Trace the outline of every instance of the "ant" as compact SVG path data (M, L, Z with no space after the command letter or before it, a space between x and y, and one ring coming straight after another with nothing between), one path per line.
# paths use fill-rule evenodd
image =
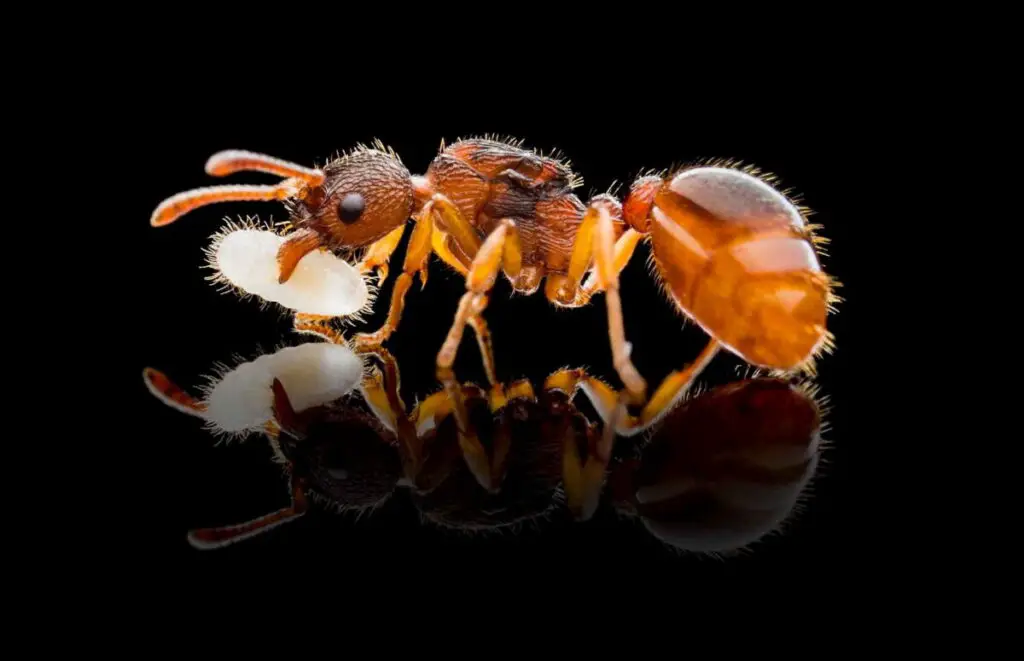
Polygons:
M383 347L369 351L384 367L365 372L357 389L356 355L338 332L317 320L299 318L294 329L327 340L291 347L225 371L199 401L152 367L143 371L146 385L164 404L205 420L212 431L235 434L262 429L291 482L292 505L242 524L191 531L188 540L197 549L217 548L246 539L307 514L312 501L338 511L371 511L388 501L397 486L409 487L415 504L425 519L442 526L467 531L494 530L548 517L566 496L568 508L578 519L590 519L598 505L611 449L607 439L572 403L580 384L600 383L580 369L561 369L550 375L537 395L528 380L492 385L488 392L472 384L451 384L423 400L408 414L399 396L400 378L397 362ZM648 441L634 447L634 456L616 460L608 476L608 494L618 511L638 518L658 539L687 551L722 551L749 543L776 529L795 507L817 464L824 411L814 389L775 378L753 378L713 389L676 405L653 429Z
M813 367L814 359L833 345L825 320L834 307L836 282L820 267L818 227L806 222L806 211L756 169L716 161L636 178L622 203L610 192L593 196L585 205L573 191L583 183L566 162L522 147L522 142L483 137L443 144L424 175L412 175L395 152L378 141L373 147L363 145L313 169L252 152L231 150L212 155L205 168L210 175L223 176L243 171L262 171L287 178L274 186L231 185L202 188L176 195L161 203L150 218L153 226L165 226L195 208L218 202L256 200L285 202L294 232L278 251L279 281L286 282L305 255L318 250L345 252L366 250L357 267L363 274L375 269L382 281L410 216L415 220L403 265L392 294L387 319L378 330L354 337L359 348L381 347L399 325L406 295L418 272L425 287L429 254L433 253L466 278L466 289L436 361L439 380L448 380L466 325L474 329L489 381L497 383L489 331L482 315L500 270L518 293L536 293L545 279L544 296L557 307L574 308L586 305L595 293L605 291L609 338L614 366L624 386L615 409L618 420L630 415L642 425L658 418L682 397L701 371L723 347L753 366L783 372ZM643 238L652 243L653 275L678 311L698 324L710 338L694 363L668 375L648 400L647 384L632 363L624 329L618 278Z

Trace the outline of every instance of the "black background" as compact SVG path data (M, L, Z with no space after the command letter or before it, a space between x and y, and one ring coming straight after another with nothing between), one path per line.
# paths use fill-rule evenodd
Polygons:
M481 593L555 580L630 587L655 592L768 578L815 591L834 589L867 542L874 504L862 468L871 461L873 438L856 430L855 416L866 386L856 375L859 346L855 327L864 275L854 270L870 238L860 218L859 169L866 148L849 112L829 102L797 104L778 114L701 104L627 103L595 93L577 93L564 99L551 95L524 105L467 99L449 106L437 98L395 93L362 94L350 104L284 90L282 100L228 86L161 107L158 102L136 115L126 133L136 139L145 163L124 173L135 182L116 213L138 261L132 283L123 287L138 314L122 341L135 360L123 374L131 418L124 431L139 443L127 474L137 531L153 532L151 550L169 566L186 570L182 582L232 574L333 585L386 576L416 590L458 583ZM216 361L228 361L237 353L249 358L294 339L283 314L217 292L204 278L202 249L226 216L283 220L283 209L274 203L219 205L196 211L169 227L154 229L147 224L153 208L167 196L193 187L222 183L202 172L208 155L225 148L249 149L305 164L321 163L335 152L378 137L396 150L413 173L424 172L441 140L494 132L526 139L526 146L562 150L585 181L580 197L605 190L615 180L626 186L639 171L707 157L731 157L759 166L799 192L832 242L823 266L845 284L839 293L846 299L830 322L839 349L821 362L819 382L832 401L830 447L803 515L783 535L754 546L753 552L724 560L673 553L639 526L603 510L588 524L556 518L539 531L479 537L454 534L421 524L401 491L386 508L360 520L317 512L262 536L222 550L201 552L187 546L187 529L244 521L288 504L286 484L261 437L217 448L199 421L162 406L142 386L141 369L153 365L193 393ZM508 284L500 280L486 314L493 333L500 379L540 379L562 365L585 365L614 382L603 296L583 310L556 311L540 296L510 299ZM645 268L649 247L642 246L621 278L627 337L634 345L634 363L652 386L696 355L706 339L696 327L684 324L660 294ZM410 290L402 325L389 344L402 368L403 394L408 405L437 389L432 363L449 325L464 283L432 257L428 287ZM455 366L460 379L483 382L476 345L467 337ZM406 241L402 242L374 313L360 328L375 329L381 321ZM736 378L737 359L721 355L701 380L713 384ZM232 176L234 182L271 182L273 177L253 174Z

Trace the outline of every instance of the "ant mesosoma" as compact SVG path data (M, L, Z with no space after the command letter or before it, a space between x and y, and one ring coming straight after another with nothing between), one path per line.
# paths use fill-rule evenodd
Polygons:
M253 152L231 150L214 154L205 165L209 175L223 176L242 171L262 171L288 178L276 185L231 185L202 188L172 196L157 207L151 218L152 226L165 226L191 210L211 203L251 200L285 202L291 226L296 230L278 251L279 281L286 282L305 255L318 250L345 252L365 250L358 268L386 278L390 256L399 243L409 216L415 220L402 271L395 284L387 319L377 331L355 336L357 347L381 347L400 324L405 296L418 272L426 285L428 257L433 253L466 278L466 289L436 361L439 379L448 379L467 323L475 330L489 381L497 382L489 331L482 315L500 270L518 293L534 294L545 278L544 294L554 305L571 308L586 305L595 293L605 291L613 364L624 386L615 409L619 421L629 413L642 423L651 422L677 402L705 366L723 347L755 367L786 372L813 365L814 357L832 346L825 322L834 302L837 283L820 268L816 227L806 222L804 210L753 169L718 162L638 177L622 203L609 193L593 196L586 205L572 191L582 183L565 162L522 148L522 142L474 137L443 146L422 177L411 175L396 153L377 141L374 147L360 146L315 170ZM652 243L654 275L679 311L697 323L711 338L698 358L685 369L671 373L648 400L646 382L633 366L624 329L618 278L643 237Z

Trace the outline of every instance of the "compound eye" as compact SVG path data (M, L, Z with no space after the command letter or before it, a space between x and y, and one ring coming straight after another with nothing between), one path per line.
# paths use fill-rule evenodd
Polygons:
M338 216L341 221L347 224L355 223L360 217L365 207L365 201L362 195L358 193L348 193L340 202L338 208Z

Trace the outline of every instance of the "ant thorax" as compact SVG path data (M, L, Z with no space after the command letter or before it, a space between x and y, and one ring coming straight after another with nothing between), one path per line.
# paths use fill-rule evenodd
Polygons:
M291 224L296 228L314 232L323 246L336 253L343 254L363 248L382 238L395 229L404 225L412 212L414 201L411 174L394 152L381 148L360 147L332 160L322 168L324 179L319 185L311 185L302 193L285 201Z

